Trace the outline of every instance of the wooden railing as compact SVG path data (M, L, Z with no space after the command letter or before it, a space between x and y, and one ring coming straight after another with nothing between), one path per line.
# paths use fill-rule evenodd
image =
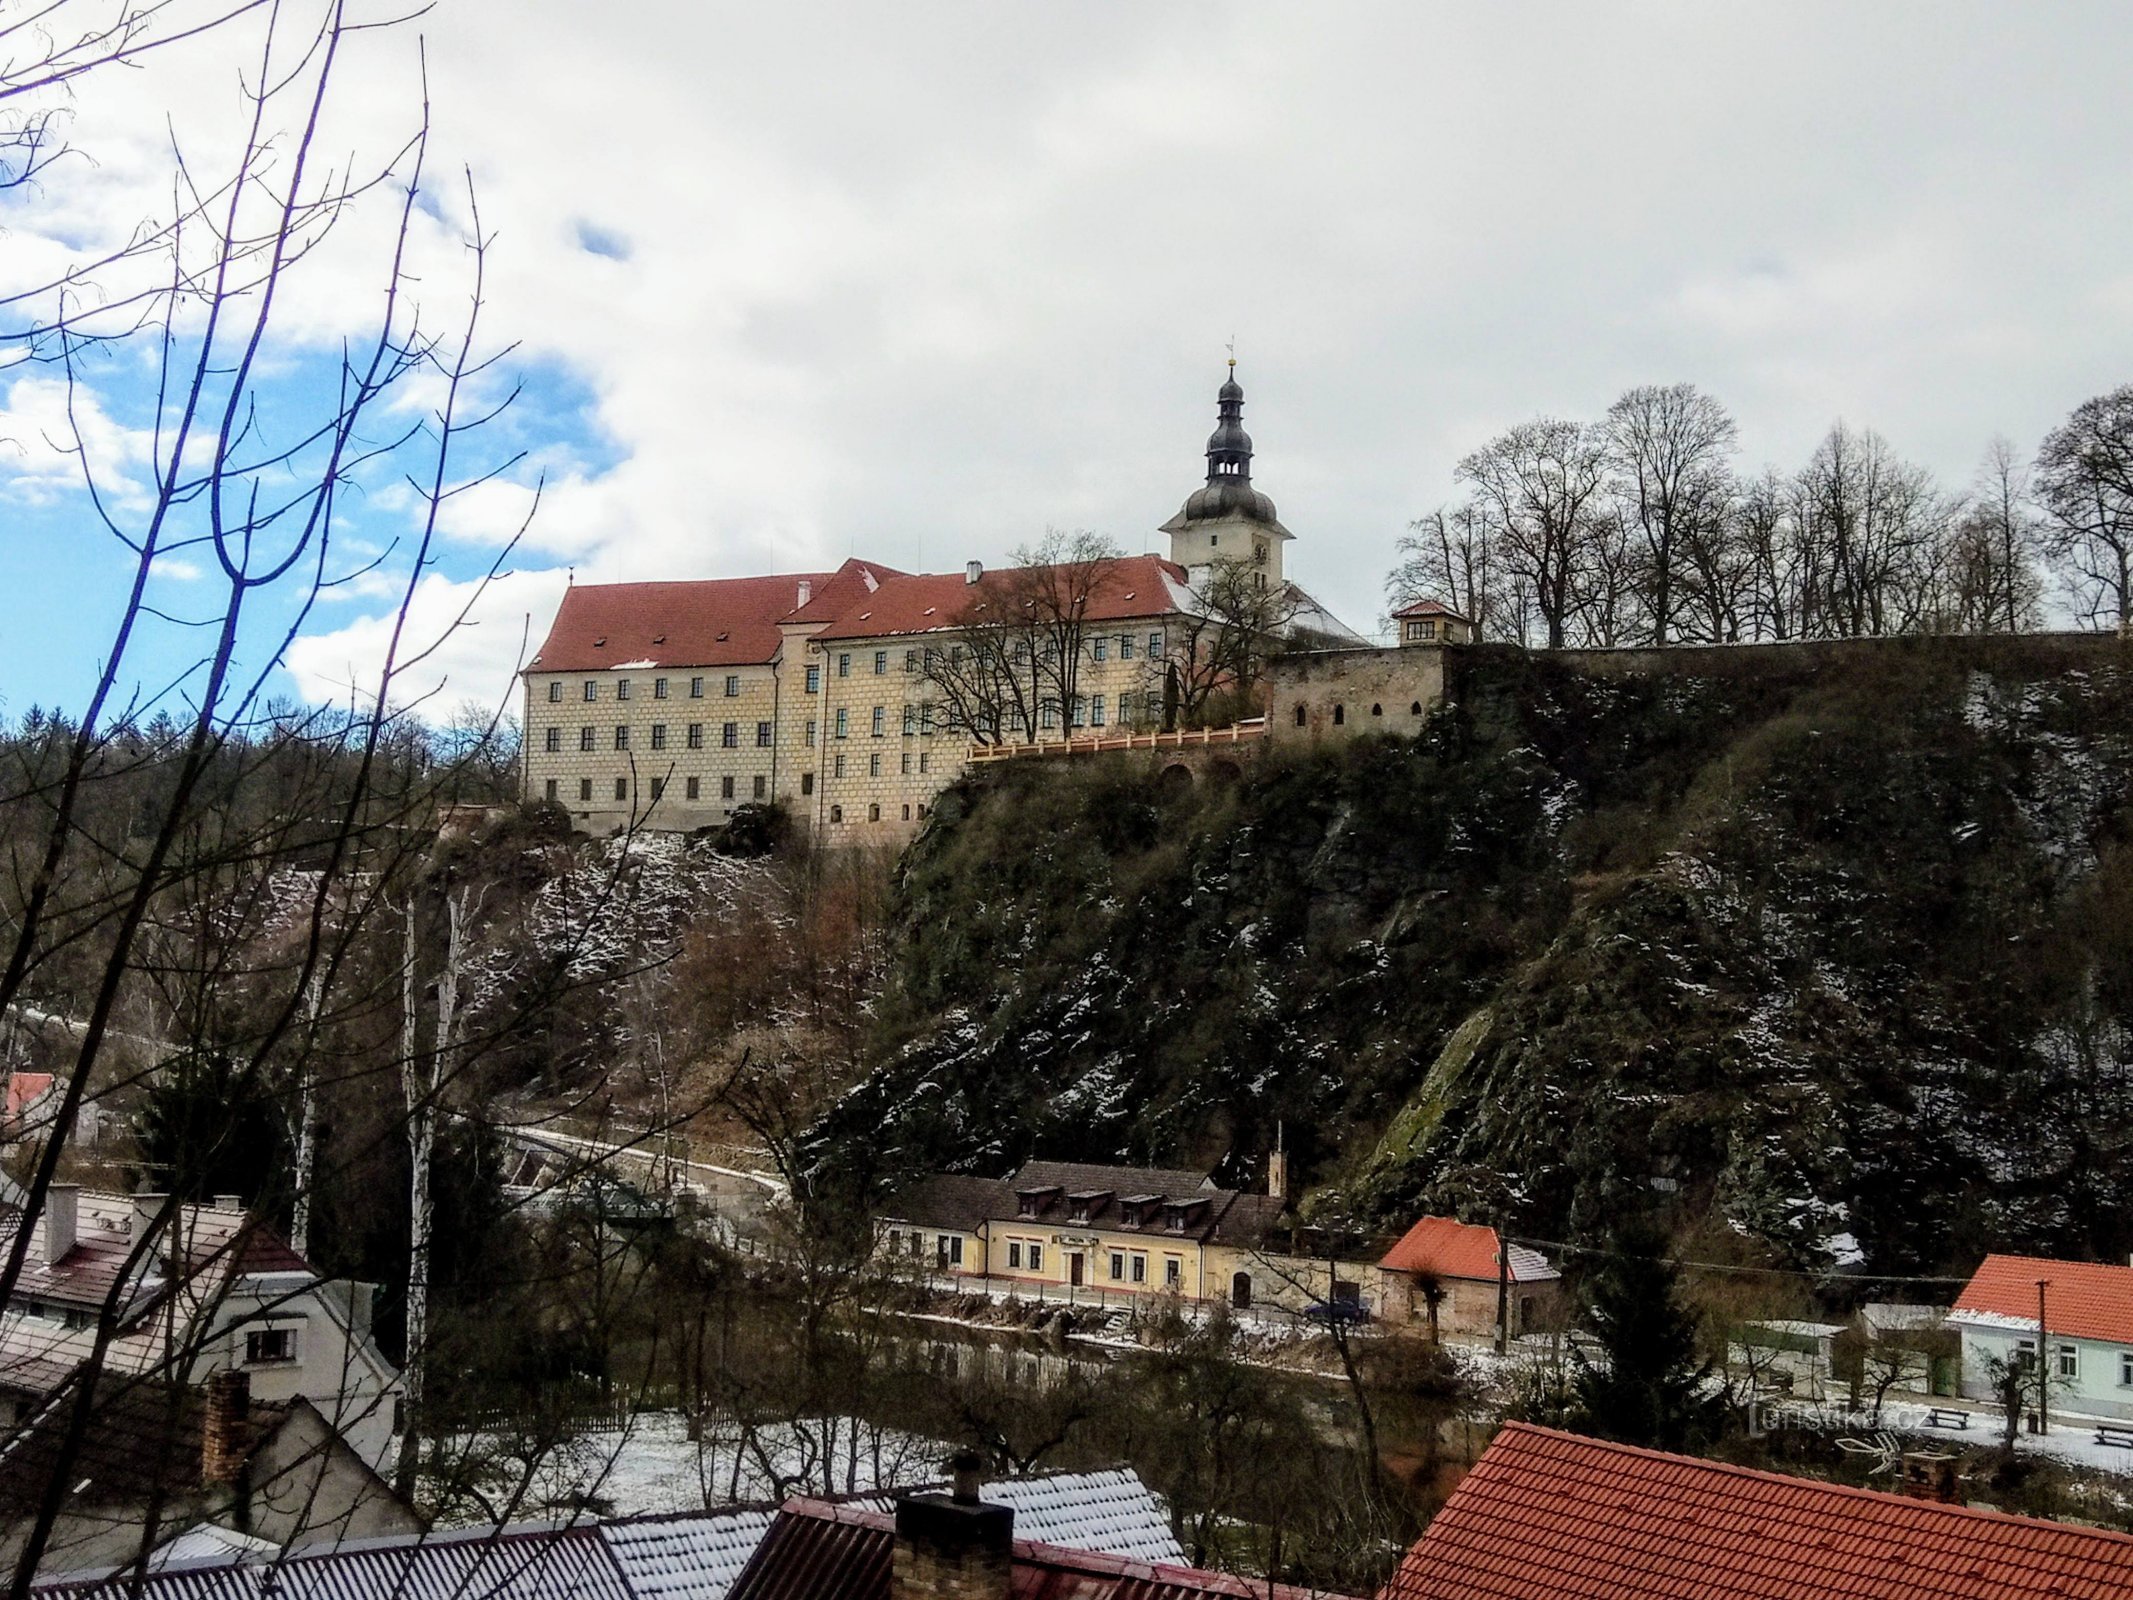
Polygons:
M970 747L968 761L975 763L1030 757L1087 755L1112 752L1186 750L1245 744L1265 739L1265 718L1254 718L1223 727L1174 731L1075 736L1058 740L1043 740L1033 743L975 744Z

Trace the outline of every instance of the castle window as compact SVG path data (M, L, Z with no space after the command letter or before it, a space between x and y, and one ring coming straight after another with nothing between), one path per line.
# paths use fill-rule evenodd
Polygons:
M809 748L813 748L817 745L818 727L818 719L808 718L805 727L805 743Z
M869 814L868 821L877 823L880 819L880 807L878 803L869 805Z
M589 778L580 779L579 798L581 802L590 802L592 798L592 791L593 781Z
M871 721L871 736L878 738L885 735L885 706L877 705L872 708Z
M627 700L631 698L631 681L627 679L619 679L616 685L616 696L618 700Z
M690 698L703 698L705 691L705 679L701 676L692 676L690 683Z
M1333 709L1332 721L1336 726L1343 725L1345 720L1344 705L1337 703Z
M907 822L911 820L911 807L909 803L905 803L902 807L902 820Z
M761 801L767 797L767 776L758 774L752 779L752 797L756 800Z
M848 737L848 708L840 707L836 709L834 724L834 736L840 740Z
M1150 659L1155 659L1161 656L1163 636L1160 632L1151 632L1148 637L1148 654Z
M888 662L888 652L884 650L879 650L874 653L874 675L886 675Z
M625 751L629 749L629 725L616 725L614 729L614 749L618 751Z
M773 739L773 723L764 719L756 723L756 746L761 749L771 746Z
M1165 1287L1175 1289L1182 1285L1182 1261L1176 1257L1165 1257Z
M560 702L563 697L563 686L560 680L552 680L548 685L547 699L552 703Z
M1307 708L1300 704L1294 709L1294 724L1299 727L1305 726L1307 722Z
M836 676L841 678L850 676L851 654L846 651L838 654L837 661Z
M559 752L561 747L561 729L557 727L550 727L545 732L544 746L546 751L552 753Z
M811 771L801 774L800 781L800 791L803 796L811 796L814 791L814 775Z
M618 777L615 781L615 798L618 802L628 800L628 779Z
M900 775L909 775L912 770L912 758L910 752L903 752L900 756Z
M698 721L687 724L686 737L686 746L691 749L701 749L703 745L703 733L704 725Z
M655 804L662 798L665 780L663 776L654 776L651 781L651 799Z
M1106 722L1105 696L1099 693L1092 696L1090 700L1090 721L1092 726L1103 727Z
M685 798L692 802L700 799L700 778L696 776L691 776L686 779Z
M919 756L919 771L922 775L928 771L930 762L930 752L921 752Z
M842 823L842 810L841 805L831 805L830 810L830 820L833 824Z
M1107 637L1099 636L1091 641L1091 655L1093 661L1100 662L1108 660L1109 642Z
M1411 704L1411 715L1419 716L1423 714L1423 707L1421 702L1416 701Z
M1145 1283L1147 1279L1147 1255L1140 1253L1134 1253L1131 1258L1131 1280L1135 1283Z
M846 756L842 753L838 753L834 758L833 776L840 779L846 776Z
M665 724L656 723L651 726L651 747L655 750L665 749L666 745L666 736L667 730Z
M919 731L922 736L930 736L934 730L934 705L930 702L924 702L919 709Z
M558 801L558 781L552 778L545 781L545 799L552 803Z
M877 777L881 775L881 755L877 752L869 755L869 777Z
M736 722L729 721L722 724L721 733L721 748L738 748L738 726Z
M1374 702L1371 708L1371 715L1374 717L1382 716L1382 705Z
M917 806L917 816L921 821L927 816L927 807L922 803ZM2128 1381L2133 1383L2133 1380Z
M592 751L595 747L595 730L591 725L581 726L579 744L580 751Z
M662 700L668 698L668 680L662 677L654 679L654 698Z
M1119 636L1118 642L1119 660L1124 661L1129 661L1135 658L1135 640L1131 635Z
M907 703L903 709L903 721L902 732L905 737L913 736L916 730L917 722L917 708Z
M584 680L582 697L585 702L593 702L597 700L597 680Z
M805 668L804 683L804 689L807 694L819 694L821 670L819 664L810 664Z
M735 778L731 775L726 775L721 778L721 798L730 801L735 797Z
M737 674L730 674L725 677L724 686L724 693L726 697L738 697L741 691L741 677Z
M915 674L919 671L920 652L915 648L905 650L903 664L903 669L906 674Z

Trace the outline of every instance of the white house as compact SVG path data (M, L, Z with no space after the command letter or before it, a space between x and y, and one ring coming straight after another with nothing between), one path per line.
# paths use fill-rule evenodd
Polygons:
M2052 1409L2074 1415L2133 1420L2133 1267L1997 1254L1986 1257L1945 1321L1961 1335L1963 1395L1978 1399L1993 1398L1992 1364L2034 1361L2038 1350L2040 1301Z
M197 1384L220 1368L245 1371L253 1399L270 1403L307 1399L369 1467L379 1468L391 1452L402 1379L370 1337L372 1285L326 1280L272 1230L251 1217L233 1196L208 1205L181 1205L148 1252L133 1248L165 1204L165 1196L84 1192L72 1184L53 1184L31 1226L33 1235L21 1277L0 1316L0 1425L11 1425L59 1387L94 1350L98 1315L109 1304L120 1329L103 1354L106 1370ZM0 1249L6 1248L24 1221L19 1210L0 1210Z

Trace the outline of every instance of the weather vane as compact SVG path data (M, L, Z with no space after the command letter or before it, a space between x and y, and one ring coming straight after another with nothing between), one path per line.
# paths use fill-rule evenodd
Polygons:
M1235 354L1235 338L1233 334L1227 343L1228 359L1228 365L1232 372L1237 364Z

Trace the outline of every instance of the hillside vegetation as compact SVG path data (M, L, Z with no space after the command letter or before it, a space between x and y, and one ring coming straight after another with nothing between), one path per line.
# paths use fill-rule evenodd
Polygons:
M1634 1211L1731 1235L1791 1263L1893 1272L1965 1267L1987 1246L2123 1256L2133 1220L2118 1201L2133 1174L2133 863L2124 840L2133 753L2133 676L2116 641L1941 639L1678 656L1665 673L1600 675L1574 659L1483 648L1463 658L1455 696L1414 739L1364 739L1335 752L1273 754L1235 784L1172 798L1137 765L1015 766L950 792L899 870L894 967L880 1006L877 1067L817 1130L823 1159L884 1174L935 1166L1002 1173L1025 1155L1214 1163L1231 1182L1255 1181L1281 1127L1318 1212L1390 1227L1429 1205L1503 1216L1534 1237L1577 1238Z

